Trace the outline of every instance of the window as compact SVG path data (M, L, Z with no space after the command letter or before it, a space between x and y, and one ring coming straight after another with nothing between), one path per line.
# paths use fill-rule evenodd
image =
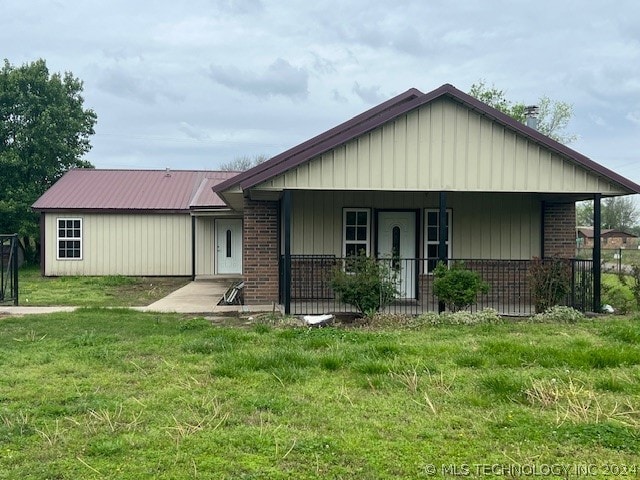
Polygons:
M437 264L439 243L440 239L439 234L440 230L439 219L439 209L427 209L425 212L425 250L427 259L427 272L432 272L435 268ZM451 258L451 227L451 210L447 210L446 237L447 253L447 257Z
M232 233L230 229L229 228L226 232L226 257L231 259L232 255Z
M82 259L82 219L76 218L60 218L56 220L58 225L57 234L57 240L58 250L57 259Z
M369 209L360 209L350 208L343 211L343 255L346 257L362 254L370 255L370 213Z

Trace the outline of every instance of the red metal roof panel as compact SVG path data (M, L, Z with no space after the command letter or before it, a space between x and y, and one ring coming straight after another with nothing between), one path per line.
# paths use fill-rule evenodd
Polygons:
M189 171L179 170L121 170L75 169L69 171L38 199L32 206L35 210L60 209L107 210L189 210L203 179L207 179L212 186L234 176L237 172ZM224 206L223 202L212 195L201 195L198 201L198 206ZM208 200L211 204L205 205Z

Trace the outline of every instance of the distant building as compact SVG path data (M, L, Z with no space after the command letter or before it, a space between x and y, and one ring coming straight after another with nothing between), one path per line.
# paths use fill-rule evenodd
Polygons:
M601 236L602 248L638 248L638 236L634 234L618 229L601 229ZM594 244L594 238L593 227L577 227L577 241L579 247L592 248Z

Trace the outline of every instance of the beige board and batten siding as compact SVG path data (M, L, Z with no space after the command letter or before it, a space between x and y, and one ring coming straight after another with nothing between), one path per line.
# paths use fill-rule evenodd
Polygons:
M50 276L81 275L178 276L188 276L192 274L191 216L187 213L181 214L102 214L70 212L66 213L45 213L45 233L56 236L58 218L82 218L82 260L71 259L57 260L57 238L48 238L42 243L45 250L45 275Z
M439 99L399 117L374 130L335 148L256 187L265 190L275 189L376 190L403 191L411 190L448 191L566 193L580 193L627 194L611 182L481 114L449 99Z
M540 255L541 203L536 194L490 193L474 193L452 192L447 195L447 206L452 210L452 257L457 258L526 259ZM419 223L424 230L424 210L438 208L438 194L433 192L398 192L292 191L292 254L318 254L342 256L343 207L370 208L373 216L374 209L398 210L417 209L420 216ZM423 257L424 245L420 245L419 252ZM425 236L421 231L420 240Z
M215 218L211 216L205 216L201 217L195 217L196 227L196 276L206 276L213 275L215 271L214 261L216 244L215 243Z

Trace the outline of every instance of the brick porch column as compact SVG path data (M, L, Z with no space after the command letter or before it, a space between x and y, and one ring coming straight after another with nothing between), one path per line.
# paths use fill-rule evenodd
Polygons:
M279 280L278 231L278 202L270 201L257 201L244 198L243 247L243 278L245 283L244 294L244 303L249 305L277 303L279 290L278 286Z
M576 251L576 216L575 203L549 203L545 202L543 210L543 247L544 257L571 258L575 257Z

